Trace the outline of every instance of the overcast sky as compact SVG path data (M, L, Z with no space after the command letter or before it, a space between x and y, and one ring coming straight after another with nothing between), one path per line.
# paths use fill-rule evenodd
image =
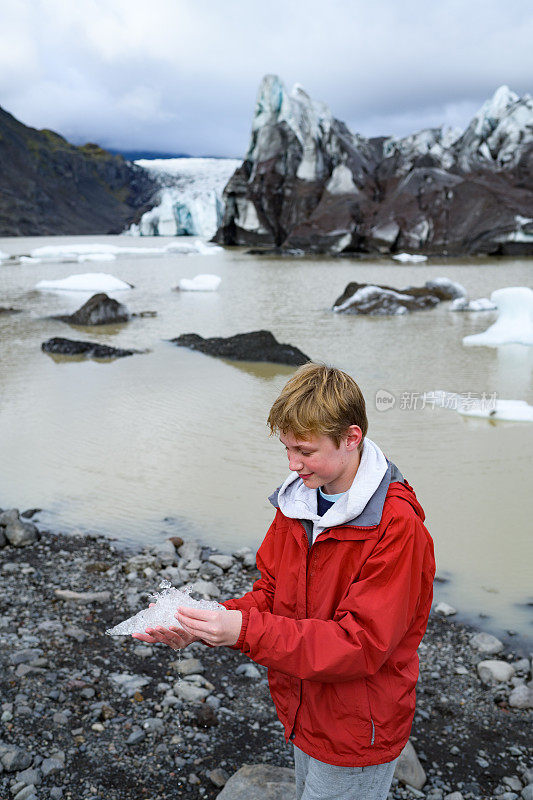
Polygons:
M465 126L480 105L504 82L520 95L533 90L533 2L525 0L249 0L0 0L0 105L28 125L52 128L77 144L93 140L107 147L242 157L246 149L258 85L264 73L277 73L288 88L298 81L314 99L327 102L335 116L364 135L405 134L440 124Z

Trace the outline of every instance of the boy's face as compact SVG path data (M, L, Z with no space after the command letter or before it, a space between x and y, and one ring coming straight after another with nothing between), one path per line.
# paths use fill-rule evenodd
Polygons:
M308 434L305 439L298 439L290 432L281 433L279 437L287 452L290 470L297 472L307 487L313 489L321 487L326 494L337 494L348 490L353 482L360 460L358 446L362 438L361 429L353 424L347 431L338 448L333 440L329 436Z

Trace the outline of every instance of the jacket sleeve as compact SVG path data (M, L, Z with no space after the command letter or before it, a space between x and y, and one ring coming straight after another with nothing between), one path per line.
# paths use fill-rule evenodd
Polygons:
M253 604L244 612L241 634L235 646L256 662L298 678L326 682L350 680L377 672L411 627L420 628L419 639L423 636L431 603L434 563L431 543L423 524L416 516L392 519L354 583L339 604L332 620L323 620L314 618L296 619L272 614Z
M273 600L275 591L274 542L277 515L268 530L264 540L259 549L256 556L256 565L262 576L253 584L252 590L241 597L228 600L222 603L227 609L240 610L247 613L252 607L262 612L271 612L273 607Z

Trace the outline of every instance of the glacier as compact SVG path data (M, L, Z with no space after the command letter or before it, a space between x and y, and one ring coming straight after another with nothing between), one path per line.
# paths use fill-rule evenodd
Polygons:
M200 236L207 239L212 238L222 220L224 209L222 193L231 176L242 163L241 159L193 158L171 158L169 159L140 159L134 163L147 170L160 186L157 197L157 205L143 215L138 225L131 226L128 232L133 235L150 236Z
M203 600L196 600L190 596L191 587L185 585L181 590L172 586L169 581L163 580L159 586L163 591L151 595L149 599L154 600L154 604L140 611L136 614L113 627L106 630L106 634L112 636L123 636L135 633L145 633L146 628L161 626L166 628L173 627L180 627L175 615L178 608L183 607L225 611L225 607L215 601Z

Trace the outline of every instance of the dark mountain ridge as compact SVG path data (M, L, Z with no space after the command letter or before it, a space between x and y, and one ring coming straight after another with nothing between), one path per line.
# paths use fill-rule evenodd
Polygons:
M157 187L146 171L126 161L122 156L113 154L90 142L78 148L50 129L38 130L24 125L0 107L0 236L13 236L120 233L152 206Z

